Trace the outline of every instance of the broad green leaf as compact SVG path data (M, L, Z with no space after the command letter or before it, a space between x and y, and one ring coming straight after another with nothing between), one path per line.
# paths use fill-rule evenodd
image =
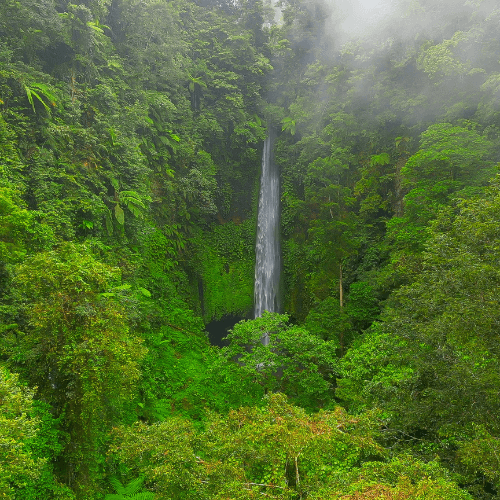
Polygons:
M115 216L117 220L120 225L124 225L124 212L122 208L121 208L119 204L116 204L115 207Z

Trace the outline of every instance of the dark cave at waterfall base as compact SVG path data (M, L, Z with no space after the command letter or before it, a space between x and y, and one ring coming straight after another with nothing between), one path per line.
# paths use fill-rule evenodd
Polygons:
M205 328L208 334L209 341L211 345L219 347L224 347L230 344L225 338L234 325L245 318L239 316L227 315L218 320L214 320L207 324Z

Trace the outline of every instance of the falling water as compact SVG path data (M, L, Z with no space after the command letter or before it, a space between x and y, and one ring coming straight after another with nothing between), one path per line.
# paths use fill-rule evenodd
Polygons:
M278 169L272 160L272 140L271 135L265 140L262 161L262 169L258 213L256 249L255 284L254 292L255 304L255 318L260 317L264 311L279 312L280 253L279 230L279 174ZM267 346L269 340L266 333L261 341Z

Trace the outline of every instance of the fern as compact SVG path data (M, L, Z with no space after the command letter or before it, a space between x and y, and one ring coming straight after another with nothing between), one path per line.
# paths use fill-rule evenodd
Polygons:
M41 95L47 99L52 106L56 106L55 98L47 85L40 83L34 83L29 87L25 85L24 86L28 100L31 105L34 113L36 112L34 103L33 96L43 105L46 110L50 113L50 107L46 104L45 100L41 96Z
M140 477L130 482L125 486L115 477L111 477L110 482L116 492L115 494L107 494L104 500L154 500L155 495L151 492L139 492L144 481L144 477L140 475Z
M150 492L141 492L135 494L126 496L118 494L108 494L106 495L104 500L154 500L154 494Z

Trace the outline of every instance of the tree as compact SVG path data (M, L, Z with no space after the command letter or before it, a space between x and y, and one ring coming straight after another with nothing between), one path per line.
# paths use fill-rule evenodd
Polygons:
M342 355L362 331L369 327L378 315L379 309L373 288L366 282L356 282L351 285L345 303L341 308L338 296L326 298L309 311L303 326L310 332L326 340L333 340L338 348L338 352Z
M19 382L17 374L10 373L4 366L0 365L0 490L4 499L15 500L15 489L25 486L27 481L37 481L42 471L45 460L34 456L26 444L35 437L39 429L39 421L33 416L33 391L22 386Z
M56 250L39 253L27 259L16 268L14 283L18 300L23 304L17 330L9 330L3 344L5 354L9 355L11 363L31 382L37 382L40 396L51 404L58 415L64 413L63 427L71 437L63 455L68 465L69 484L74 484L81 491L95 491L100 469L99 459L103 437L110 425L122 417L124 404L133 393L140 374L138 363L145 354L141 339L131 334L127 322L127 302L132 302L126 295L130 286L120 284L120 270L103 264L94 258L88 247L64 243Z
M447 500L452 498L458 500L472 500L471 496L459 487L449 472L435 460L425 463L406 455L400 455L386 462L377 461L365 463L348 473L342 478L338 478L338 483L332 488L322 490L319 495L313 498L329 500L367 500L375 498L381 498L389 500L421 499L438 500Z
M344 474L369 456L380 456L381 450L374 440L377 424L376 413L353 417L341 409L309 415L304 410L289 403L284 394L274 394L267 397L263 407L243 407L232 411L226 416L210 414L204 430L196 431L188 421L173 419L151 426L140 423L131 428L120 427L113 431L114 441L110 448L110 457L126 466L132 474L145 474L145 484L161 498L178 497L188 499L202 498L217 499L228 498L249 499L260 493L283 500L314 493L336 474Z
M467 181L467 185L484 183L493 175L492 162L488 160L492 152L493 144L488 138L478 132L476 124L468 121L463 121L455 125L448 123L442 123L431 125L426 131L422 133L419 151L410 157L402 171L407 185L418 187L432 187L432 191L438 195L441 191L445 195L464 186Z
M301 327L288 324L288 316L265 312L262 317L238 323L226 338L231 342L229 346L221 350L229 363L237 363L243 366L243 371L256 380L265 388L266 392L282 392L288 395L292 401L309 408L329 406L333 388L336 364L335 349L337 345L335 341L325 341L311 334ZM264 345L262 340L265 336L270 344Z
M344 377L339 383L337 395L349 401L352 408L361 408L365 405L378 404L392 414L390 426L395 440L420 437L427 445L415 443L414 447L424 454L439 450L455 468L461 468L456 446L463 442L465 461L471 464L470 451L476 446L481 448L486 465L496 452L493 439L466 444L474 439L472 424L481 425L493 436L498 436L500 429L496 413L496 388L499 383L500 354L498 349L497 330L500 321L497 289L500 282L498 224L500 213L500 193L497 179L486 196L462 200L455 209L443 209L431 228L431 233L423 257L423 270L415 281L394 293L383 313L381 322L374 324L363 339L354 346L343 361ZM491 458L486 458L488 441ZM468 477L472 487L476 478Z

